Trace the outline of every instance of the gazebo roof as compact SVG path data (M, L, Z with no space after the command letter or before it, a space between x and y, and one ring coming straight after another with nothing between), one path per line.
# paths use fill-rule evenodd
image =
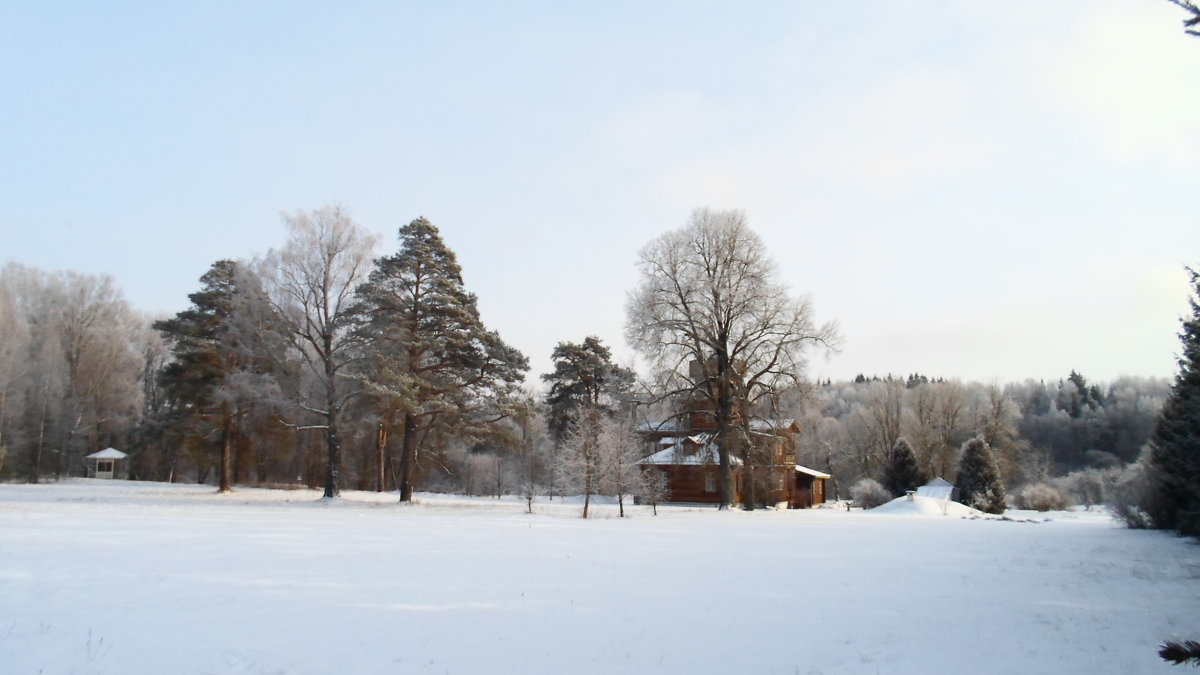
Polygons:
M110 459L115 460L127 458L127 454L110 447L104 450L96 452L86 456L89 459Z

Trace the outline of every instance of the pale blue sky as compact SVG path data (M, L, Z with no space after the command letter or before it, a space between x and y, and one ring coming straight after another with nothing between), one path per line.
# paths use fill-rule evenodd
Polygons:
M651 238L684 224L693 207L741 208L773 251L784 278L797 292L811 293L819 318L840 320L846 343L841 355L811 363L816 377L895 372L983 380L1063 377L1073 367L1093 379L1173 374L1178 315L1187 307L1182 263L1200 263L1200 222L1195 199L1200 170L1200 41L1182 34L1182 12L1162 0L1042 0L825 2L205 3L10 2L0 4L0 261L113 275L135 307L151 312L177 312L213 260L251 257L283 242L279 213L341 201L362 225L383 235L382 254L394 250L396 229L418 215L429 217L457 253L487 323L532 358L535 374L547 370L553 344L597 334L628 359L621 332L637 251Z

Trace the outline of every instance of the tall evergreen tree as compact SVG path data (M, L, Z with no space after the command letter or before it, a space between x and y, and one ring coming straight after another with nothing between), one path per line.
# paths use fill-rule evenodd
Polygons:
M1178 362L1179 370L1151 438L1150 467L1153 493L1149 507L1151 517L1157 527L1178 530L1181 534L1200 535L1200 272L1188 267L1193 293L1189 300L1192 317L1181 320L1182 329L1179 335L1183 350Z
M924 484L928 479L920 469L911 446L907 440L902 437L896 443L890 453L889 460L885 466L883 478L883 485L893 496L898 497L903 495L909 490L914 490L919 486Z
M498 334L487 330L480 319L475 295L466 291L455 255L444 243L437 228L423 217L399 229L400 248L396 254L377 259L367 282L358 287L359 332L368 342L369 387L397 411L395 418L402 437L398 481L401 501L411 501L417 458L425 443L449 428L457 435L471 435L472 426L503 418L529 364L522 354L502 341Z
M160 381L171 403L171 414L176 424L184 425L187 420L202 427L215 426L219 434L220 453L219 488L222 493L232 490L232 458L236 418L229 401L218 399L217 391L223 381L237 366L236 352L223 338L223 328L233 310L236 287L237 263L230 260L219 260L200 278L202 289L188 296L193 306L176 314L173 318L154 322L153 327L162 333L171 345L173 361L161 371ZM203 424L203 419L211 419L213 423ZM199 432L207 437L207 428Z
M598 337L588 336L581 344L561 342L553 349L554 372L542 375L542 380L551 385L545 401L550 408L549 426L556 440L561 441L565 435L572 412L583 406L603 410L612 414L628 395L636 376L632 371L613 363L610 351Z
M1005 492L996 463L989 447L982 437L978 436L964 443L962 456L959 466L957 479L961 502L972 507L988 513L1000 514L1007 508Z

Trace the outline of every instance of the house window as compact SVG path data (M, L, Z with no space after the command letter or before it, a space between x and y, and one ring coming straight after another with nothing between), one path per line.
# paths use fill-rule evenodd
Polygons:
M109 460L101 460L97 462L97 473L112 473L113 469L113 462Z
M704 488L705 492L717 492L716 481L716 475L712 472L705 472L704 477Z

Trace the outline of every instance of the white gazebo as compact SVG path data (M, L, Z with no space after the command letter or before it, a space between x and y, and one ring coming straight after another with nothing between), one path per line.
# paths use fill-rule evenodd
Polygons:
M120 463L127 458L127 454L110 447L104 450L96 452L86 456L88 474L89 478L111 479L121 476L124 472L125 467Z

